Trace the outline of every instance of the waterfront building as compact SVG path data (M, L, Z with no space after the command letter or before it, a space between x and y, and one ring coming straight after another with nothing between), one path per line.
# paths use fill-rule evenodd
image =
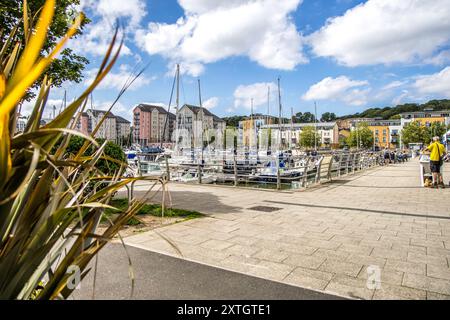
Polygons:
M169 112L164 108L160 106L145 104L140 104L133 109L133 126L134 130L133 135L134 141L142 146L147 146L150 144L163 142L173 142L174 137L176 117L175 114Z
M400 142L401 124L401 120L375 120L367 122L370 130L372 131L374 139L374 147L383 148L387 147L390 148L396 148L400 147L401 141Z
M407 124L414 121L418 121L421 125L428 126L435 122L439 122L448 125L450 124L450 110L432 111L434 110L425 110L423 111L413 112L409 112L401 113L400 116L401 126L403 127Z
M116 135L119 143L125 140L126 141L128 140L130 135L131 129L131 122L127 120L120 116L116 116L116 131L117 131Z
M25 129L28 121L28 117L18 114L17 118L16 119L16 128L15 133L20 133L24 132Z
M192 145L196 148L201 147L202 141L208 139L209 142L213 137L222 136L226 128L226 122L205 108L197 106L185 104L180 109L178 113L178 122L177 126L178 130L178 143L185 148L190 148Z
M271 129L271 137L281 137L281 145L290 146L296 146L300 141L300 135L302 131L305 127L311 127L316 128L317 134L320 138L320 144L323 146L333 147L337 147L339 143L339 130L338 126L336 122L320 122L316 123L304 123L282 124L281 126L277 124L265 125L261 126L261 129ZM281 128L281 135L280 132L280 126Z
M95 135L95 138L99 138L111 141L116 141L117 137L116 121L116 117L110 112L103 110L89 109L86 111L88 118L87 130L90 134L92 132L104 117L105 117L104 121L103 121Z

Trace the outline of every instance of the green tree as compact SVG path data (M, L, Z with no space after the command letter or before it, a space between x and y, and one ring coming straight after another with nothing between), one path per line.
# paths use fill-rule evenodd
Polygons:
M40 86L41 82L45 74L52 79L52 85L59 87L66 81L81 82L83 78L82 73L85 67L90 62L84 57L76 54L69 48L62 50L58 58L54 60L51 64L38 80L32 85L34 89ZM46 54L55 46L57 42L67 31L71 25L73 20L77 14L76 10L76 6L80 4L80 0L58 0L55 8L55 12L52 24L50 26L46 40L41 50L41 57ZM17 32L12 40L21 42L21 48L24 49L24 30L23 23L17 23L23 18L23 0L2 0L0 8L0 42L3 43L9 38L14 27L18 26ZM34 0L28 1L29 13L30 17L34 16L43 5L46 0ZM91 21L85 18L75 36L75 37L81 34L84 26ZM27 93L25 99L29 100L35 95L30 88ZM11 46L8 50L13 50Z
M435 122L430 125L431 126L426 126L424 132L424 136L423 141L425 144L429 144L432 140L433 137L436 136L442 137L447 131L447 126L443 123L439 122Z
M326 112L322 114L320 121L325 122L331 122L336 120L336 118L337 118L335 113Z
M425 134L426 128L416 121L414 121L407 124L405 125L401 132L401 138L404 145L408 145L410 143L424 143L425 138Z
M121 147L114 142L108 141L105 147L104 152L105 156L120 162L126 162L126 156ZM120 168L120 164L114 161L104 159L100 159L96 164L96 168L108 175L112 175L116 173ZM67 147L66 152L67 156L72 156L76 154L80 150L84 143L85 139L79 136L72 136ZM85 155L92 155L96 151L96 147L92 144L86 151ZM96 139L96 140L100 146L104 143L105 139ZM56 150L61 145L62 137L59 142L55 145L54 150Z
M300 134L300 139L299 143L301 147L308 148L312 148L316 146L320 146L320 135L318 134L313 126L307 126L305 127L304 127Z
M299 123L314 123L315 121L315 115L309 112L301 113L303 112L299 112L295 114L294 118L294 122Z
M233 116L229 117L225 117L222 119L226 122L226 126L229 127L237 128L239 126L239 122L244 120L247 118L244 116Z
M351 131L349 136L346 140L348 146L353 147L368 148L368 149L373 147L373 144L374 140L372 131L369 128L367 123L358 123L355 129L356 130Z

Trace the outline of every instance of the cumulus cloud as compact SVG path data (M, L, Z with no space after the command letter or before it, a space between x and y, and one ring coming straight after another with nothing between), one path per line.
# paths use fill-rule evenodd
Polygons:
M124 64L120 66L118 72L111 72L107 74L107 75L97 87L97 89L114 89L118 90L122 89L123 85L128 81L135 75L129 66ZM148 84L156 78L154 77L146 78L144 74L143 74L135 80L128 90L135 90ZM86 77L84 83L87 85L91 84L94 80L98 70L94 69L86 71Z
M417 77L415 82L413 86L418 92L422 94L437 95L443 97L450 98L450 65L439 72L429 75L424 75Z
M122 30L126 38L136 30L146 13L146 8L144 0L126 0L126 6L123 0L81 0L78 10L88 12L89 15L95 22L88 24L80 37L71 41L69 44L75 51L97 56L101 56L105 54L110 43L112 35L114 31L116 21L118 21L123 28ZM131 51L128 46L124 44L121 51L121 55L130 55Z
M176 62L182 62L182 72L197 76L204 71L204 64L211 63L234 56L246 56L260 65L270 69L293 70L297 64L308 62L302 51L302 39L290 17L300 4L302 0L286 0L282 1L274 0L178 0L184 10L185 16L179 18L175 24L157 23L151 22L146 29L142 29L136 32L136 43L150 54L157 54L161 55L169 60L169 66Z
M303 100L311 101L316 100L328 100L345 102L350 105L357 106L365 105L367 102L368 94L370 90L368 81L364 81L352 80L345 76L340 76L336 78L328 77L313 85L309 89L302 97Z
M448 0L404 0L400 1L384 0L370 0L349 10L344 15L329 19L325 26L308 37L308 42L312 47L314 53L318 56L334 58L338 63L348 66L401 63L430 63L434 57L439 60L448 58L448 53L438 59L442 47L448 43L450 38L450 6Z
M251 102L253 98L253 104L255 111L258 106L267 105L268 93L268 88L270 88L270 97L271 101L275 100L277 85L272 82L270 83L257 83L249 85L241 85L236 88L234 92L234 110L241 108L251 109Z
M202 106L207 109L209 110L214 108L218 105L219 101L219 98L217 97L211 97L202 103Z

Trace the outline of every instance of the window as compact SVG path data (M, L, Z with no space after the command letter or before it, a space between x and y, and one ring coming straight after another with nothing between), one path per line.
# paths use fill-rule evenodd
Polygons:
M383 143L386 143L386 137L383 137Z
M375 131L376 136L377 135L379 135L379 130L377 128Z
M387 131L386 133L386 129L383 129L383 135L386 135Z

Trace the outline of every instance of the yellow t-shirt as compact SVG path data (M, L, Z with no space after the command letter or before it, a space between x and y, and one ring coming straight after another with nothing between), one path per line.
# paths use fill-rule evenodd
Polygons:
M445 153L445 146L437 142L435 142L429 145L427 149L431 152L430 156L430 160L433 161L440 161L440 157L442 157Z

